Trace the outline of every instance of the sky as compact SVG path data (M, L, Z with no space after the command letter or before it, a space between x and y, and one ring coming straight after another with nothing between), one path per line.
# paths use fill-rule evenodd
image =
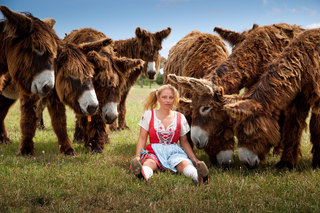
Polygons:
M163 49L159 52L163 57L167 58L169 49L187 34L194 30L198 30L202 32L215 34L212 29L217 26L238 32L250 29L254 23L260 26L281 23L295 24L305 28L313 28L320 27L320 0L0 0L0 4L6 6L15 11L20 12L26 11L41 19L50 18L54 18L56 21L54 28L60 38L64 38L65 33L69 33L73 30L88 27L93 28L104 33L108 37L114 40L125 39L135 37L135 30L137 26L152 32L159 31L171 26L172 31L168 38L163 41ZM1 13L0 18L4 18Z

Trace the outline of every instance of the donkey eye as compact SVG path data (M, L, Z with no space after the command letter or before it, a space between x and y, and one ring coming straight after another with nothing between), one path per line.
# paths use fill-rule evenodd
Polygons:
M204 106L200 107L200 111L199 109L200 113L200 114L204 115L208 114L213 107L211 106Z
M105 81L101 81L100 84L101 87L105 87L106 86L106 82Z
M70 74L69 73L69 77L75 80L78 80L79 78L80 77Z
M40 50L35 48L34 51L37 55L41 56L44 55L45 51L44 50Z

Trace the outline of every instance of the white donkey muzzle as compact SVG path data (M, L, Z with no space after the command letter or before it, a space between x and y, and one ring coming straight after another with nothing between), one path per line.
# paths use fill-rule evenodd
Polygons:
M252 151L247 149L247 148L240 147L239 149L238 147L238 154L239 160L245 164L250 168L254 168L257 167L260 161L259 157L253 152Z
M117 103L113 102L111 102L106 104L105 104L102 109L102 117L105 123L110 124L111 124L116 120L118 116Z
M87 115L91 115L95 114L99 106L99 105L95 91L92 88L91 90L87 90L83 92L83 93L78 100L80 107L83 113Z
M46 96L54 87L55 80L54 71L52 70L44 70L33 78L33 80L31 84L31 92L34 94L38 94L42 96Z
M191 129L191 139L193 143L198 147L196 148L202 149L207 146L209 137L208 136L207 132L206 132L199 127L197 126L192 126Z
M156 69L155 64L157 63L153 62L148 62L147 73L147 77L150 79L154 79L156 73Z

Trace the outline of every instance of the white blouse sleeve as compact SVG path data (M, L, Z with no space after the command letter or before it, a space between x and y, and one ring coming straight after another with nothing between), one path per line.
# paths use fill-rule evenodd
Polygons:
M186 134L190 131L190 127L184 115L182 113L181 116L181 127L180 136L182 136Z
M151 110L147 110L149 111L145 111L144 114L141 119L139 123L137 124L141 127L147 131L149 130L149 125L151 118Z

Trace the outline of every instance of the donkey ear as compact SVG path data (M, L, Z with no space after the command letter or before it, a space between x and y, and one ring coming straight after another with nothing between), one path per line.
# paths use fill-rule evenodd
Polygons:
M191 109L192 100L190 99L185 98L181 97L180 99L179 97L179 105L177 105L185 111Z
M5 27L5 31L7 31L9 35L14 36L21 35L21 34L30 32L32 29L32 19L24 15L14 12L5 6L0 6L0 9L4 17L6 18L7 22L6 26Z
M223 96L225 97L225 103L226 103L223 108L226 111L229 116L238 121L241 121L260 112L262 112L263 109L260 103L257 102L253 99L243 99L238 95L231 95L227 96Z
M79 45L82 50L86 53L88 53L90 51L95 51L99 52L103 47L113 44L113 40L110 38L104 38L102 39L101 39L97 41L93 42L89 42L85 43Z
M167 37L168 37L171 32L171 28L169 27L166 29L155 33L156 38L161 41Z
M212 82L205 79L190 78L189 80L194 90L199 94L205 94L214 95L214 92L215 86Z
M98 67L102 67L103 65L104 59L95 51L91 51L87 53L86 56L88 60L96 66Z
M48 25L51 29L53 28L56 22L56 20L51 18L46 19L42 20L42 21Z
M115 57L114 60L117 66L120 70L123 73L128 74L137 69L139 69L143 67L144 63L144 61L140 59L132 59L124 57L118 58L119 57Z
M146 31L142 29L139 27L137 27L135 31L136 36L140 39L142 39L146 37L147 36Z
M167 77L167 79L173 83L182 87L186 89L192 90L192 87L190 82L189 81L189 77L179 76L178 76L174 74L168 74Z
M219 27L215 27L213 31L218 33L221 38L226 41L232 46L234 46L242 42L245 38L243 35L237 32L232 31L224 29Z

